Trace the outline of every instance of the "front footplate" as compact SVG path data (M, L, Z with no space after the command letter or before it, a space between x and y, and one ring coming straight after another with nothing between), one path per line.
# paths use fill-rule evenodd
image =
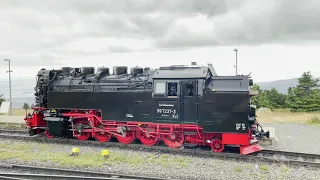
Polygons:
M263 148L258 144L250 144L252 145L240 146L240 154L244 154L245 155L249 154L263 150Z

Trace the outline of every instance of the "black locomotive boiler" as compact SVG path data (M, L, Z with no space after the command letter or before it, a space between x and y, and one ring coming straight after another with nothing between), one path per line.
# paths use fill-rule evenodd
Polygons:
M77 68L63 67L59 70L50 70L42 69L38 72L35 90L35 99L36 103L33 114L29 114L25 119L30 130L30 134L37 134L45 131L47 137L52 138L56 137L71 138L76 138L83 141L93 137L98 141L107 142L114 136L120 143L127 144L132 143L138 138L144 145L153 146L162 141L169 147L178 148L186 144L192 144L196 146L210 146L214 152L222 152L226 146L238 146L242 155L262 150L258 143L259 139L263 137L269 138L269 132L265 132L256 120L255 107L251 104L253 80L248 76L243 75L233 76L218 76L212 65L199 66L195 65L187 66L182 65L163 67L153 70L149 68L132 67L129 72L127 66L115 66L112 73L108 67L99 67L96 72L94 67L87 67Z

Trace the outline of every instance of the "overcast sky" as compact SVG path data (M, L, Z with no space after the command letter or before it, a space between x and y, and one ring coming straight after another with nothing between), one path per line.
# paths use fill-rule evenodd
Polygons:
M127 1L121 0L1 0L0 7L0 59L8 58L12 59L13 78L34 77L41 67L82 66L107 66L111 68L115 65L140 66L149 66L154 67L173 64L190 64L193 60L202 65L212 63L219 75L230 75L235 74L235 55L234 48L238 47L239 73L244 74L251 73L255 81L267 81L298 77L305 71L310 71L316 76L320 76L320 57L319 53L320 27L320 0L314 0L222 0L133 0ZM0 60L0 79L7 78L7 62Z

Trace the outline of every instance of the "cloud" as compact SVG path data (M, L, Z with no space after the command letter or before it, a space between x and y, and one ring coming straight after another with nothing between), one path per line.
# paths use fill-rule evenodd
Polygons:
M60 54L52 53L19 53L19 54L11 52L6 52L0 51L0 57L3 57L3 59L1 59L0 60L0 65L3 66L7 66L7 63L9 62L5 62L2 60L5 59L10 59L11 61L11 65L14 66L45 66L60 65L62 64L58 59L62 57Z
M19 65L46 63L60 63L61 59L73 59L78 56L88 56L101 53L125 53L135 51L160 50L177 50L207 46L248 45L296 43L318 42L320 37L320 20L320 1L311 0L306 3L300 0L254 0L181 0L169 1L147 0L133 0L129 1L123 0L96 0L92 1L82 0L64 0L46 1L38 0L22 1L2 0L0 8L0 44L0 52L10 52L0 55L4 57L16 58Z

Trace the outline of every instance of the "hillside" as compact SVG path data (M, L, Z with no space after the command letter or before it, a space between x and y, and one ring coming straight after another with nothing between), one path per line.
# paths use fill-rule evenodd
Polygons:
M297 85L298 85L298 78L294 78L292 79L287 79L274 81L268 82L259 82L255 83L257 84L262 88L260 89L269 90L273 88L273 87L279 92L285 94L287 94L287 91L289 87L293 87ZM317 78L320 79L320 77Z

